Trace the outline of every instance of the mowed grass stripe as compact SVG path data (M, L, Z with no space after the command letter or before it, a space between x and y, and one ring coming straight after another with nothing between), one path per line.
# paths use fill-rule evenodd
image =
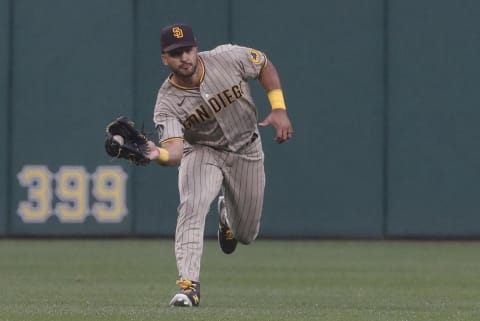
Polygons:
M201 307L193 309L177 309L168 307L168 302L176 290L176 269L172 241L168 240L0 240L0 320L209 320L329 320L436 320L480 320L480 242L322 241L271 241L259 240L248 246L240 246L233 255L223 255L214 241L206 241L202 263Z

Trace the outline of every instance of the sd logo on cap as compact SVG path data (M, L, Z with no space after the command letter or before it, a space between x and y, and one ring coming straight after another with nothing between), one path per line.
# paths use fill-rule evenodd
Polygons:
M162 52L168 52L178 48L187 47L195 47L197 46L195 37L191 27L186 24L175 24L164 27L161 31L161 48Z

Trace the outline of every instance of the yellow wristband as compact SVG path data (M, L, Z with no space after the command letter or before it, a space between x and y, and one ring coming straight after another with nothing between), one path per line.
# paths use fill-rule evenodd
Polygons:
M169 153L167 149L158 147L157 148L159 152L159 155L157 159L156 158L157 163L162 164L162 165L167 163L169 159Z
M284 100L283 93L281 89L276 89L272 90L267 93L270 104L272 109L286 109L286 105Z

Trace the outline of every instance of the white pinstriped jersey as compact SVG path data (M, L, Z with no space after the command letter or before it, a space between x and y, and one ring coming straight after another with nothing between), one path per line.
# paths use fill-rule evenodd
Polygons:
M212 50L199 53L199 68L204 68L203 80L198 88L185 88L177 86L170 81L170 77L163 83L159 90L154 112L154 122L161 142L176 138L182 138L190 144L200 144L227 151L237 151L250 141L253 134L258 133L257 120L257 110L252 97L248 81L252 79L257 79L263 67L267 61L265 54L259 51L245 47L227 44L219 46Z

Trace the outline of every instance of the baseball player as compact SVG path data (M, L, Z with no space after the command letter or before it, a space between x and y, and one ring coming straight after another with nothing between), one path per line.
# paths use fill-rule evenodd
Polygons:
M257 123L257 112L248 83L252 79L258 79L268 96L272 109L271 113L258 125L265 126L272 125L276 130L275 142L282 143L292 138L292 126L287 114L279 77L274 65L258 50L229 44L221 45L210 51L198 52L196 39L191 27L185 24L175 24L164 27L161 31L162 63L172 71L159 90L154 111L154 121L159 138L160 148L150 141L148 157L162 165L179 166L179 185L180 200L175 238L175 252L179 278L177 283L181 288L169 303L173 306L198 306L200 301L200 264L202 254L205 222L211 203L221 194L218 200L219 219L218 240L223 253L230 254L235 250L237 243L250 244L258 235L264 196L265 179L263 151Z

